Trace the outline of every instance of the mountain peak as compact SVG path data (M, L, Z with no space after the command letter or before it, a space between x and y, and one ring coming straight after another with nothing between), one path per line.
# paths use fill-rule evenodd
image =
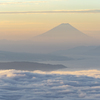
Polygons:
M77 28L75 28L71 25L68 23L62 23L56 27L60 27L61 28L62 26L63 29L67 28L67 30L71 29L69 30L75 29Z
M59 24L62 25L71 25L68 23L61 23L63 24Z

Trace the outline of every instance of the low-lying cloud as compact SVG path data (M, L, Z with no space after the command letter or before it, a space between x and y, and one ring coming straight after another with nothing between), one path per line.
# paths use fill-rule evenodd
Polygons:
M64 74L49 73L42 72L40 73L39 71L33 72L25 71L7 70L1 70L0 73L0 100L99 100L100 98L100 78L91 77L84 75L80 75ZM89 71L88 74L92 72L90 71Z
M0 12L0 14L47 14L52 13L50 14L61 13L100 13L100 10L93 10L89 9L91 10L60 10L46 11L24 11L20 12L22 11L18 11L12 12L13 11L7 12Z

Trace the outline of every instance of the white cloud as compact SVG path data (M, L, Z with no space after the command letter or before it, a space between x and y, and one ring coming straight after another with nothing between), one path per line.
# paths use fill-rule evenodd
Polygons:
M1 70L0 73L0 100L99 100L100 96L100 78L90 77L89 78L86 74L84 77L85 72L89 74L89 73L91 74L94 70L92 71L78 71L78 73L84 72L83 75L81 74L78 75L76 72L73 72L73 75L70 71L69 73L67 72L63 74L59 73L53 72L48 73L48 74L44 72L35 71L35 72L24 71L8 70ZM98 75L98 72L100 76L100 71L98 71L95 70L94 75L96 75L96 71L97 72Z
M43 14L46 13L44 14L49 13L53 14L58 13L100 13L100 10L93 10L89 9L91 10L61 10L47 11L26 11L20 12L22 11L10 12L0 12L0 14L38 14L39 13Z

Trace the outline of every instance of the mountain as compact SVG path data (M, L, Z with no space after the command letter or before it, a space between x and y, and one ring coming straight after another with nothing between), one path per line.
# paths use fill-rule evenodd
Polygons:
M96 56L100 56L100 46L97 46L97 47L85 53L87 55Z
M61 24L46 32L38 36L47 37L66 37L64 36L68 37L72 37L81 36L85 36L86 38L87 35L78 30L72 26L68 23L63 23Z
M58 41L61 42L63 41L59 41L59 40L68 41L72 41L70 42L77 41L81 41L85 39L87 40L88 39L89 41L90 37L80 31L72 26L68 23L63 23L61 24L46 32L42 34L35 37L37 39L42 41L42 40L46 41L44 40L48 40L48 43L50 40L50 42L54 41L53 42L57 40L58 40L57 43Z
M0 51L0 59L1 63L3 61L61 61L74 60L74 59L70 57L60 56L59 55L57 56L58 55L46 54L39 54L27 53L23 53L19 52L21 53L16 52L2 51Z
M91 41L91 37L88 36L72 26L70 24L66 23L63 23L46 32L42 34L32 38L32 40L24 41L25 40L21 41L4 41L6 40L0 41L0 50L4 51L8 50L6 51L18 52L22 52L37 53L48 53L60 50L63 50L67 48L67 49L70 48L83 45L86 46L90 44L93 44L93 41Z
M71 47L82 46L80 45L85 45L85 46L90 44L92 39L92 38L78 30L79 29L74 28L73 26L68 23L63 23L59 25L48 31L33 38L34 45L36 45L34 49L38 48L37 49L37 51L40 50L40 52L44 53L48 53L53 52L59 50L63 50L67 48L67 49Z
M90 54L90 52L94 50L96 47L97 46L77 46L79 47L75 47L70 49L57 51L52 53L52 54L61 55L83 55Z
M53 56L53 54L56 55L62 55L60 56L66 55L78 55L91 56L100 56L100 46L77 46L79 47L70 48L72 49L63 50L59 50L51 53ZM72 57L73 56L71 56L71 57Z
M46 64L33 62L0 62L0 70L4 69L3 70L7 69L5 70L10 69L23 70L34 71L35 70L48 71L52 71L65 68L68 68L66 67L65 66L60 64L54 65L50 64Z

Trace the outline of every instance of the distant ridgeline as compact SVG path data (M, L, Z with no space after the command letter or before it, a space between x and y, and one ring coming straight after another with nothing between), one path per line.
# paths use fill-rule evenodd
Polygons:
M40 54L26 53L10 52L6 51L5 51L0 51L0 61L62 61L73 60L73 58L69 57L65 56L67 57L58 55L50 54Z
M51 71L64 68L68 68L63 65L57 64L58 65L47 64L32 62L0 62L0 70L14 69L19 70L25 70L32 71L36 70L47 71Z

